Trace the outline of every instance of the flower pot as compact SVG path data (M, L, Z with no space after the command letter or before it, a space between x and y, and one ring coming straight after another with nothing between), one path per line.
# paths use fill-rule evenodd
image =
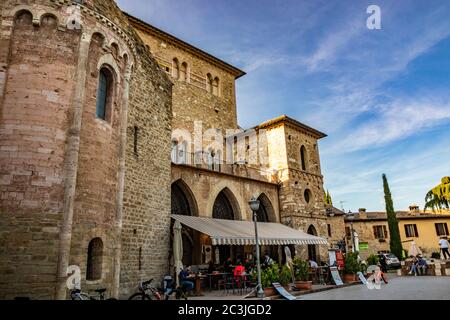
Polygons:
M264 294L267 298L269 296L273 296L277 294L277 292L275 288L273 287L266 287L268 288L264 288Z
M296 281L295 284L296 288L302 290L311 290L312 288L312 281Z
M349 283L358 281L357 275L355 274L344 274L343 277L343 279L345 283Z

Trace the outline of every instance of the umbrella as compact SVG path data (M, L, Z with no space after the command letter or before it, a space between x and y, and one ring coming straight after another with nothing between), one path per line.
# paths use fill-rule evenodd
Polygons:
M294 285L295 281L294 273L293 262L291 252L288 246L285 246L284 251L285 249L286 260L286 264L290 270L291 272L292 278L292 282Z
M418 254L422 254L421 250L419 248L416 244L415 241L412 241L410 246L409 253L408 251L409 256L417 256Z
M174 262L176 276L176 280L177 286L179 286L179 282L178 273L182 270L183 266L182 259L181 261L183 254L183 248L181 231L182 229L181 223L179 221L175 221L173 228L174 237L173 240Z

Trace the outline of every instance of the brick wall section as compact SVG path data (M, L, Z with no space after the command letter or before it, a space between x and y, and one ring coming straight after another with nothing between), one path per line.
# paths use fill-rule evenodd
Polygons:
M0 191L1 195L0 210L1 229L0 234L0 298L10 298L17 295L33 296L37 298L52 298L56 273L59 226L61 215L64 180L63 165L66 132L69 114L68 109L74 84L69 80L73 77L77 52L79 33L75 32L59 31L51 24L38 27L32 26L31 20L24 16L20 24L15 27L9 47L2 47L2 51L10 48L10 59L8 67L8 76L0 121L1 138L0 157ZM13 2L4 5L12 8Z

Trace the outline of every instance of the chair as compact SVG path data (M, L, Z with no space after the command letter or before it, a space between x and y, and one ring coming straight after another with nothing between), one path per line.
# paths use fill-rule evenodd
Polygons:
M227 294L228 292L228 290L231 289L233 290L233 294L234 294L235 284L233 276L228 274L224 274L224 278L219 280L218 281L218 287L219 293L222 287Z

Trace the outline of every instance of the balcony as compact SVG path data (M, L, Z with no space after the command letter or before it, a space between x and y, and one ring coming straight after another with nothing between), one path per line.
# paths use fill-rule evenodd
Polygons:
M228 163L219 156L211 156L211 154L205 152L191 153L179 149L173 148L171 155L171 160L173 164L193 167L223 174L252 179L255 180L272 183L278 183L278 172L275 170L266 170L254 167L244 163Z

